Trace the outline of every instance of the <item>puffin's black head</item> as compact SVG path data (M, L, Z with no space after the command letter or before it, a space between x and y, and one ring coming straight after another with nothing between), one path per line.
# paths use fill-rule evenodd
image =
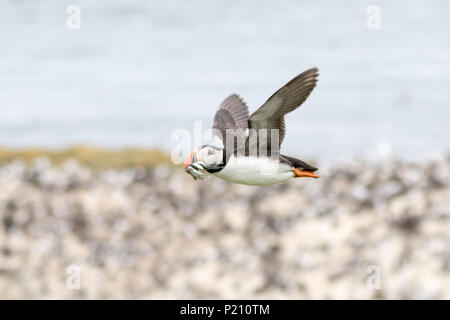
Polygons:
M223 150L214 146L206 145L194 150L190 155L186 161L185 166L185 171L196 179L198 178L202 179L206 177L206 173L213 173L219 171L224 168L223 161Z

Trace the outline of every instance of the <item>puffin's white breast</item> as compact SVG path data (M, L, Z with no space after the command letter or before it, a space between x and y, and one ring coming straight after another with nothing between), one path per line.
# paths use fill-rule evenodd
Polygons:
M224 180L235 183L249 185L269 185L282 182L294 177L295 175L292 167L286 164L280 163L278 159L273 159L266 157L251 157L237 156L239 157L232 156L228 161L224 169L214 174L214 175Z

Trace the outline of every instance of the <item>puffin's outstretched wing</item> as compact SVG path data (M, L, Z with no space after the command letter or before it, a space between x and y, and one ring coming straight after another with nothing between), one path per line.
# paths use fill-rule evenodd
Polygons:
M214 120L213 130L215 135L222 140L225 147L226 145L226 129L232 129L236 130L236 134L243 135L245 140L245 133L248 128L248 124L249 114L248 108L244 101L236 94L232 94L224 100L215 115Z
M304 72L293 79L275 93L255 112L249 117L249 136L246 142L246 151L249 147L254 149L256 145L255 141L258 141L258 145L260 149L266 147L270 156L271 149L271 129L279 129L279 136L278 147L280 147L285 137L285 123L284 116L288 113L293 111L299 107L307 98L315 87L317 82L318 72L318 68L313 68ZM267 132L267 139L264 137L259 137L261 129L268 129L261 132Z

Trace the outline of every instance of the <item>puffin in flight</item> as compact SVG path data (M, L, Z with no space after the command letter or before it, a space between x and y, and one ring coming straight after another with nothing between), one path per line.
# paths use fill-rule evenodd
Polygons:
M214 117L213 134L221 141L221 146L205 145L193 151L188 158L185 164L185 171L195 179L204 179L210 174L227 181L239 184L258 186L270 185L283 182L293 178L306 177L319 178L314 172L318 169L302 161L285 155L280 154L279 150L285 136L285 115L297 109L308 97L316 85L318 76L318 68L312 68L297 76L277 91L255 112L250 117L247 106L238 95L233 94L224 100Z

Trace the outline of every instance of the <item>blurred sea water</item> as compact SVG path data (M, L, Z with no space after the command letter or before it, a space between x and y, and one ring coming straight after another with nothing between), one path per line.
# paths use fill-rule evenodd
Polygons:
M448 12L450 5L449 1L377 1L381 14L381 30L368 30L366 8L375 3L371 1L325 1L303 2L293 0L271 1L124 1L88 0L54 1L0 1L2 16L0 20L0 147L64 147L75 144L89 144L108 147L134 146L172 148L171 133L178 128L192 130L194 121L203 121L205 128L211 125L214 112L224 98L233 92L240 93L253 112L277 89L297 74L313 66L319 67L321 73L318 86L302 108L288 116L284 152L305 157L324 157L330 159L343 156L364 154L378 145L389 145L393 152L401 156L420 155L433 150L450 150L450 45ZM66 25L68 5L78 5L81 10L81 30L69 30Z

